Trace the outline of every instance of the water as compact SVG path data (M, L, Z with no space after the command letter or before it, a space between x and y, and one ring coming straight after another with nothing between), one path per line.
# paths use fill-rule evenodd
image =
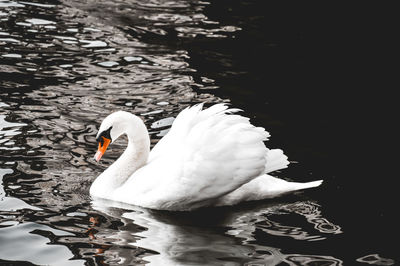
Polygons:
M381 181L390 182L383 155L370 144L367 150L372 155L363 157L365 149L359 144L369 137L374 125L382 125L385 118L375 119L364 104L358 105L361 115L348 103L355 100L343 87L350 86L334 73L340 59L336 59L337 49L327 53L325 49L337 47L336 28L325 22L322 32L308 6L281 7L269 3L266 7L258 1L153 1L39 1L0 1L0 264L74 265L127 265L151 263L157 265L393 265L398 252L391 242L397 239L392 189L380 186L374 178L378 174ZM202 210L191 213L173 213L153 211L131 206L116 206L106 202L93 202L87 194L92 180L118 157L127 142L123 139L112 145L100 165L92 160L96 148L95 135L102 118L114 110L126 110L141 116L148 127L153 145L166 133L175 116L186 106L204 101L210 103L229 102L235 107L242 108L255 124L266 127L272 136L269 146L283 148L293 162L287 170L277 173L279 177L298 181L325 180L323 187L270 201L244 204L234 207ZM357 102L379 101L379 96L364 95L363 100L356 98ZM368 117L368 130L359 135L357 130L366 128L364 117ZM372 114L384 114L384 108Z

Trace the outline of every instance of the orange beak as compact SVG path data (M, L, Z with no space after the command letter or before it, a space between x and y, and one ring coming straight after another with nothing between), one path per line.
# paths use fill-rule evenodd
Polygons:
M101 157L102 157L111 141L111 140L102 136L103 140L103 144L102 142L99 142L98 149L94 157L94 158L97 162L100 161Z

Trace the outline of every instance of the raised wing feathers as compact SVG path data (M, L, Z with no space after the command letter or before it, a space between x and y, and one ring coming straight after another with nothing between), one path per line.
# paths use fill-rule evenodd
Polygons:
M203 104L182 110L175 120L170 131L152 150L149 162L156 161L168 161L175 166L169 166L174 175L164 174L170 185L170 195L168 204L180 204L179 202L184 201L193 207L197 207L226 194L236 189L259 175L264 174L268 150L263 143L269 137L269 133L262 128L251 125L248 118L235 114L239 109L230 109L224 104L217 104L202 111Z

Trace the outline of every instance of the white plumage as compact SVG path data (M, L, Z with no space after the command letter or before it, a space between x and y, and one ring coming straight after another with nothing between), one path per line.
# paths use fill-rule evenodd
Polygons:
M264 144L270 135L264 128L252 126L248 118L235 114L239 109L230 109L224 104L217 104L203 110L203 103L183 110L176 118L169 132L157 144L149 153L149 136L143 122L137 117L129 113L120 111L110 115L102 122L98 136L109 129L112 142L122 134L127 134L129 141L127 148L120 158L96 179L91 187L90 194L94 196L155 209L174 210L189 210L207 206L233 205L243 201L264 199L278 196L284 193L320 185L322 181L303 183L288 182L266 174L273 171L286 168L289 163L282 151L278 149L267 149Z

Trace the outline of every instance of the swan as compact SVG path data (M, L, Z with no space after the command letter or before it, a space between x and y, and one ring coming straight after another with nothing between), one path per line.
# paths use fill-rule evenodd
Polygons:
M153 209L175 211L188 211L203 207L233 205L242 202L273 198L290 192L320 186L322 180L303 183L289 182L269 175L270 172L286 168L290 162L281 149L268 149L264 143L271 135L263 128L252 125L246 117L237 114L240 109L229 109L225 103L216 104L204 109L202 103L185 109L178 114L169 131L150 151L150 138L144 122L136 115L123 111L118 111L110 114L102 121L96 138L98 149L94 158L98 163L108 146L122 135L126 133L128 140L127 148L117 160L95 179L90 188L90 193L93 198L100 198Z

